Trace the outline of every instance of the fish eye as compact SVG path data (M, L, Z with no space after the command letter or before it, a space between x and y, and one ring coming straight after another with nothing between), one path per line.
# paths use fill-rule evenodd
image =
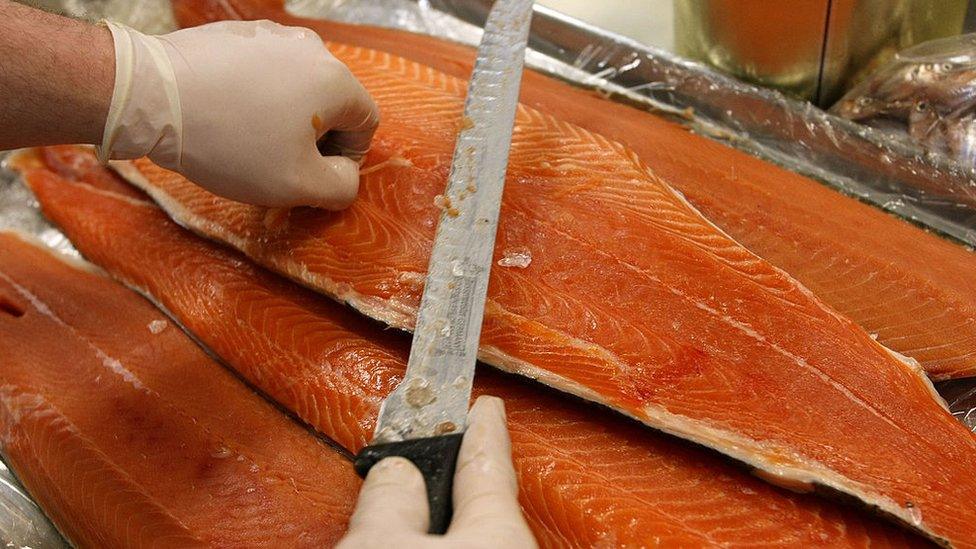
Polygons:
M951 70L952 68L952 64L948 63L944 63L940 65L942 70L947 72Z
M919 101L921 102L916 103L915 107L916 111L920 112L924 112L928 110L928 106L927 102L923 101Z

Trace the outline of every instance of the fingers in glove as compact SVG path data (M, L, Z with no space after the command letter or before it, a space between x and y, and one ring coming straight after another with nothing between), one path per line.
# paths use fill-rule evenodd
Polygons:
M349 206L356 198L359 186L359 166L357 162L344 156L322 156L313 149L303 161L295 175L297 179L291 193L287 193L294 203L288 205L307 205L332 210L339 210Z
M360 532L370 533L380 531L401 534L408 532L426 534L429 522L429 514L425 484L422 474L410 461L399 457L390 457L379 462L370 470L362 487L355 511L350 519L349 534Z
M345 103L340 113L331 120L328 130L318 141L318 149L324 155L343 155L359 163L367 152L379 122L379 111L371 97L362 85L351 74L346 68L342 67L343 77L348 79Z
M481 396L477 400L469 413L469 420L460 451L454 481L454 513L449 535L458 534L475 539L486 536L512 543L523 541L531 545L533 539L524 520L517 500L518 490L517 480L511 459L511 446L507 428L503 402L495 397Z

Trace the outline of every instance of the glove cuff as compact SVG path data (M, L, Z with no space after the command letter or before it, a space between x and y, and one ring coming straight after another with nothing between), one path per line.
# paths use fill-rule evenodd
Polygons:
M149 155L158 165L176 170L181 166L183 128L179 92L173 67L161 41L157 38L116 23L103 21L113 35L116 62L114 90L101 144L98 148L98 158L103 164L111 159L130 159Z

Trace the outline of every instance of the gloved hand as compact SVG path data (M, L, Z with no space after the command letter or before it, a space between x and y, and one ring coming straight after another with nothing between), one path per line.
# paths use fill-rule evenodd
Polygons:
M469 414L468 425L460 450L454 480L454 515L448 531L444 536L428 536L429 513L425 484L421 473L411 462L402 458L387 458L375 465L370 471L362 487L356 509L350 520L349 531L337 547L341 549L361 549L381 547L400 549L455 548L534 548L536 543L522 515L517 499L518 487L511 459L511 447L506 425L503 402L499 398L482 396L477 399Z
M350 205L358 192L359 162L366 153L379 118L377 108L368 94L347 68L327 51L319 37L310 30L283 26L267 21L230 21L211 24L156 37L145 35L120 25L108 23L115 42L116 76L112 101L99 154L102 161L147 156L159 165L179 172L211 192L238 201L272 207L307 205L337 210ZM332 156L322 156L315 144L325 135L322 148Z

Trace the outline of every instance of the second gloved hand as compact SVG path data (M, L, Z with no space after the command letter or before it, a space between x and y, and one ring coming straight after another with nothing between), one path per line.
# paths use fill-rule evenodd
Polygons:
M470 410L467 429L464 435L458 458L453 487L453 516L448 532L444 536L428 535L429 513L425 483L422 474L411 462L399 457L385 458L371 469L362 487L356 509L350 520L349 530L337 549L369 549L379 547L389 547L397 549L533 549L537 545L519 507L517 481L511 458L511 446L506 424L503 401L494 397L480 396Z
M345 66L328 52L318 35L307 29L286 27L267 21L248 22L234 21L211 24L154 37L109 22L116 50L116 83L100 152L101 160L148 157L163 167L177 171L213 193L242 202L271 207L312 206L333 209L346 207L357 197L360 161L367 151L379 117L371 97ZM328 156L321 155L317 143L322 145Z

